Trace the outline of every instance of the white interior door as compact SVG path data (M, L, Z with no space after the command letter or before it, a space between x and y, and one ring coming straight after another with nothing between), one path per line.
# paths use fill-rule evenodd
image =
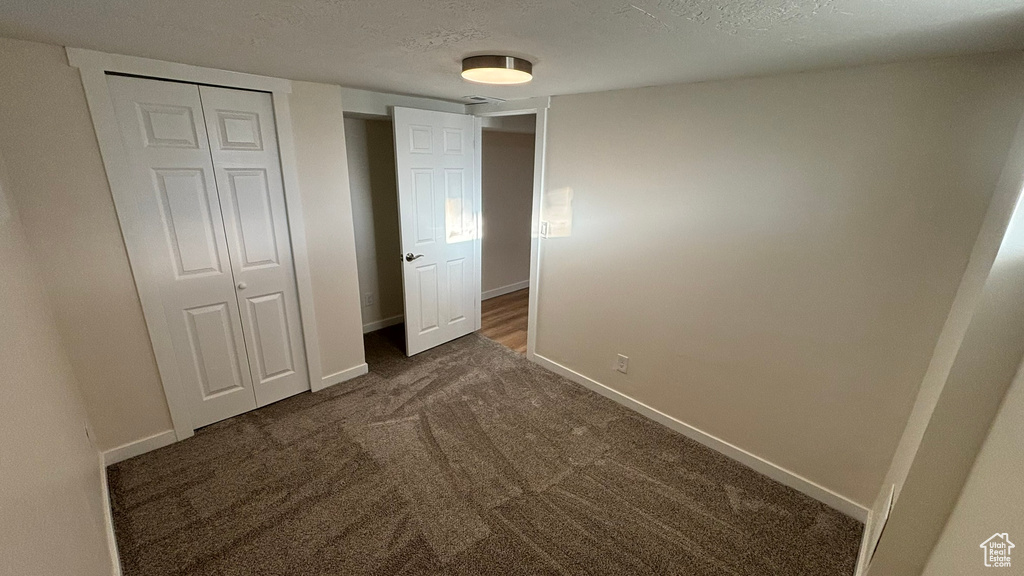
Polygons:
M309 389L293 264L271 96L267 93L201 86L199 90L204 112L235 287L257 404L261 406Z
M401 240L403 256L403 280L407 355L412 355L469 333L476 329L480 314L480 270L476 264L475 253L479 248L476 165L474 121L472 116L394 107L394 123Z
M133 273L147 275L160 291L160 299L173 344L179 378L185 385L193 427L198 427L250 410L257 406L251 378L218 194L198 85L134 78L107 76L131 172L136 209L124 231L127 242L136 242L145 256L141 261L132 260Z

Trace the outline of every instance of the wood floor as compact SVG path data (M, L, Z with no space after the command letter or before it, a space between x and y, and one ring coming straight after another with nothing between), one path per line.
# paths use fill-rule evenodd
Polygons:
M527 345L528 299L528 288L486 300L481 303L482 321L482 326L480 334L505 346L521 354L525 354Z

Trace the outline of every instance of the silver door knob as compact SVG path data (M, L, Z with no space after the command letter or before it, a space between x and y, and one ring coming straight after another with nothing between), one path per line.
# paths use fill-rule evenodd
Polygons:
M405 258L406 262L411 262L415 260L424 256L424 255L420 254L416 255L410 252L405 255Z
M247 284L244 282L238 282L236 286L238 290L243 290L247 288Z

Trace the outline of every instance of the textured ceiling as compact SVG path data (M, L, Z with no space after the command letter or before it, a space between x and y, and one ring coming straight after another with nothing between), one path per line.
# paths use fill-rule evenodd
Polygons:
M1024 48L1024 0L513 0L0 0L0 35L293 79L329 82L352 87L452 99L474 94L511 98L584 92L774 73L971 52ZM497 52L523 56L535 62L535 81L526 86L495 88L464 83L458 76L460 59L468 55Z

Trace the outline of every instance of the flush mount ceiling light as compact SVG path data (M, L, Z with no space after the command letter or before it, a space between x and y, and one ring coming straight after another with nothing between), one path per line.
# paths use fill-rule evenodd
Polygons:
M532 63L524 59L509 56L489 55L466 57L462 62L462 77L468 81L485 84L505 85L520 84L532 81Z

